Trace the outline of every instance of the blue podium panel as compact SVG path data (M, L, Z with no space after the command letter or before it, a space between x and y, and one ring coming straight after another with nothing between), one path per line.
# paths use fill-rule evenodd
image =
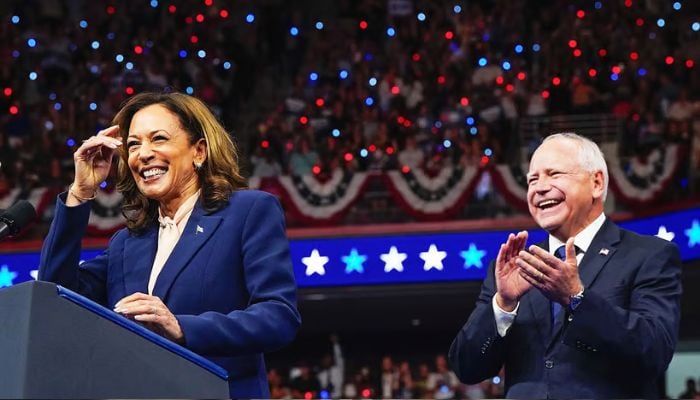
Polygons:
M227 374L222 368L183 348L158 336L136 324L76 294L46 282L28 282L0 290L0 375L0 398L229 398Z

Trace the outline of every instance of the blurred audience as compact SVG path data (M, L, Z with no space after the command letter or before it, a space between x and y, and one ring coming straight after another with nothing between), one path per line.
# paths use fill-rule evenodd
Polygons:
M351 360L352 368L341 374L341 369L332 370L331 376L338 373L335 379L342 386L342 390L335 390L323 383L329 371L329 355L324 355L318 365L309 364L306 360L299 362L296 367L289 368L289 374L285 376L282 371L272 367L268 372L272 398L380 398L403 399L468 399L497 398L503 396L502 374L476 385L467 385L460 383L454 374L448 369L444 353L435 356L433 368L422 359L423 355L414 355L410 358L395 362L392 356L386 355L376 360L377 364L365 363L356 358ZM342 354L339 341L332 339L335 354ZM367 355L355 354L356 357L366 357ZM372 370L379 371L375 375ZM315 379L313 371L317 373ZM318 381L322 382L317 386Z
M365 171L424 168L431 175L448 165L483 166L492 163L520 164L532 137L523 137L518 124L524 118L582 114L613 114L620 120L623 156L646 155L650 147L672 142L684 143L692 154L688 170L700 164L700 117L700 74L696 73L700 59L695 18L700 5L684 1L679 11L673 2L591 2L584 5L562 0L535 2L496 0L464 3L417 0L398 13L391 0L340 1L318 10L308 4L270 0L255 2L122 2L114 5L76 1L12 2L5 5L8 17L0 21L0 52L10 61L1 65L0 130L0 196L17 187L24 191L40 186L63 187L72 180L72 153L82 139L107 126L122 100L141 90L180 90L203 97L246 149L250 176L317 174L321 179L336 170Z

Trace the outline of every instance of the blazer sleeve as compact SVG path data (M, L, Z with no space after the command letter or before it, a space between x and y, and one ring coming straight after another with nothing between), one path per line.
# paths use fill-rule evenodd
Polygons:
M470 384L475 384L498 374L505 360L506 340L498 334L492 303L492 299L495 294L495 263L492 262L478 298L475 309L452 343L449 352L448 357L451 367L461 381Z
M680 311L681 284L680 280L681 266L679 251L674 244L652 238L655 242L638 244L639 257L643 257L640 268L630 281L629 307L613 306L603 294L591 292L587 294L572 316L563 338L565 344L586 351L596 353L629 370L638 371L646 376L659 376L667 367L673 355L678 335Z
M276 198L266 194L256 198L245 219L242 234L242 253L245 284L249 294L249 303L246 308L225 314L216 312L207 312L197 315L176 315L183 331L187 347L202 355L221 356L232 356L272 351L280 348L293 340L302 320L296 308L296 283L294 278L282 210Z
M65 192L58 196L53 219L48 234L43 243L40 260L38 279L55 283L79 293L101 304L106 304L106 281L108 258L106 252L94 259L80 263L81 247L81 241L86 231L91 209L90 203L86 203L73 207L65 206Z

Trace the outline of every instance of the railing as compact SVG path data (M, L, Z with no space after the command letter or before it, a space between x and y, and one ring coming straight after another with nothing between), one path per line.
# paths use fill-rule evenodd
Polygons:
M582 114L580 115L544 116L540 117L526 117L521 119L519 125L519 133L523 144L539 140L539 139L552 133L563 132L574 132L587 137L598 143L610 141L617 141L620 137L622 133L622 121L610 114Z

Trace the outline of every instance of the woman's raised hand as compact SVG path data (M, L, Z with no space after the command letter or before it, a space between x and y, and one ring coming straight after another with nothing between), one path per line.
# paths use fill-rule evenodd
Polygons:
M118 138L119 130L118 125L114 125L101 131L84 141L74 154L75 174L74 181L70 188L67 205L76 205L83 202L87 199L93 198L99 185L107 178L111 167L113 155L118 147L122 145L122 141Z

